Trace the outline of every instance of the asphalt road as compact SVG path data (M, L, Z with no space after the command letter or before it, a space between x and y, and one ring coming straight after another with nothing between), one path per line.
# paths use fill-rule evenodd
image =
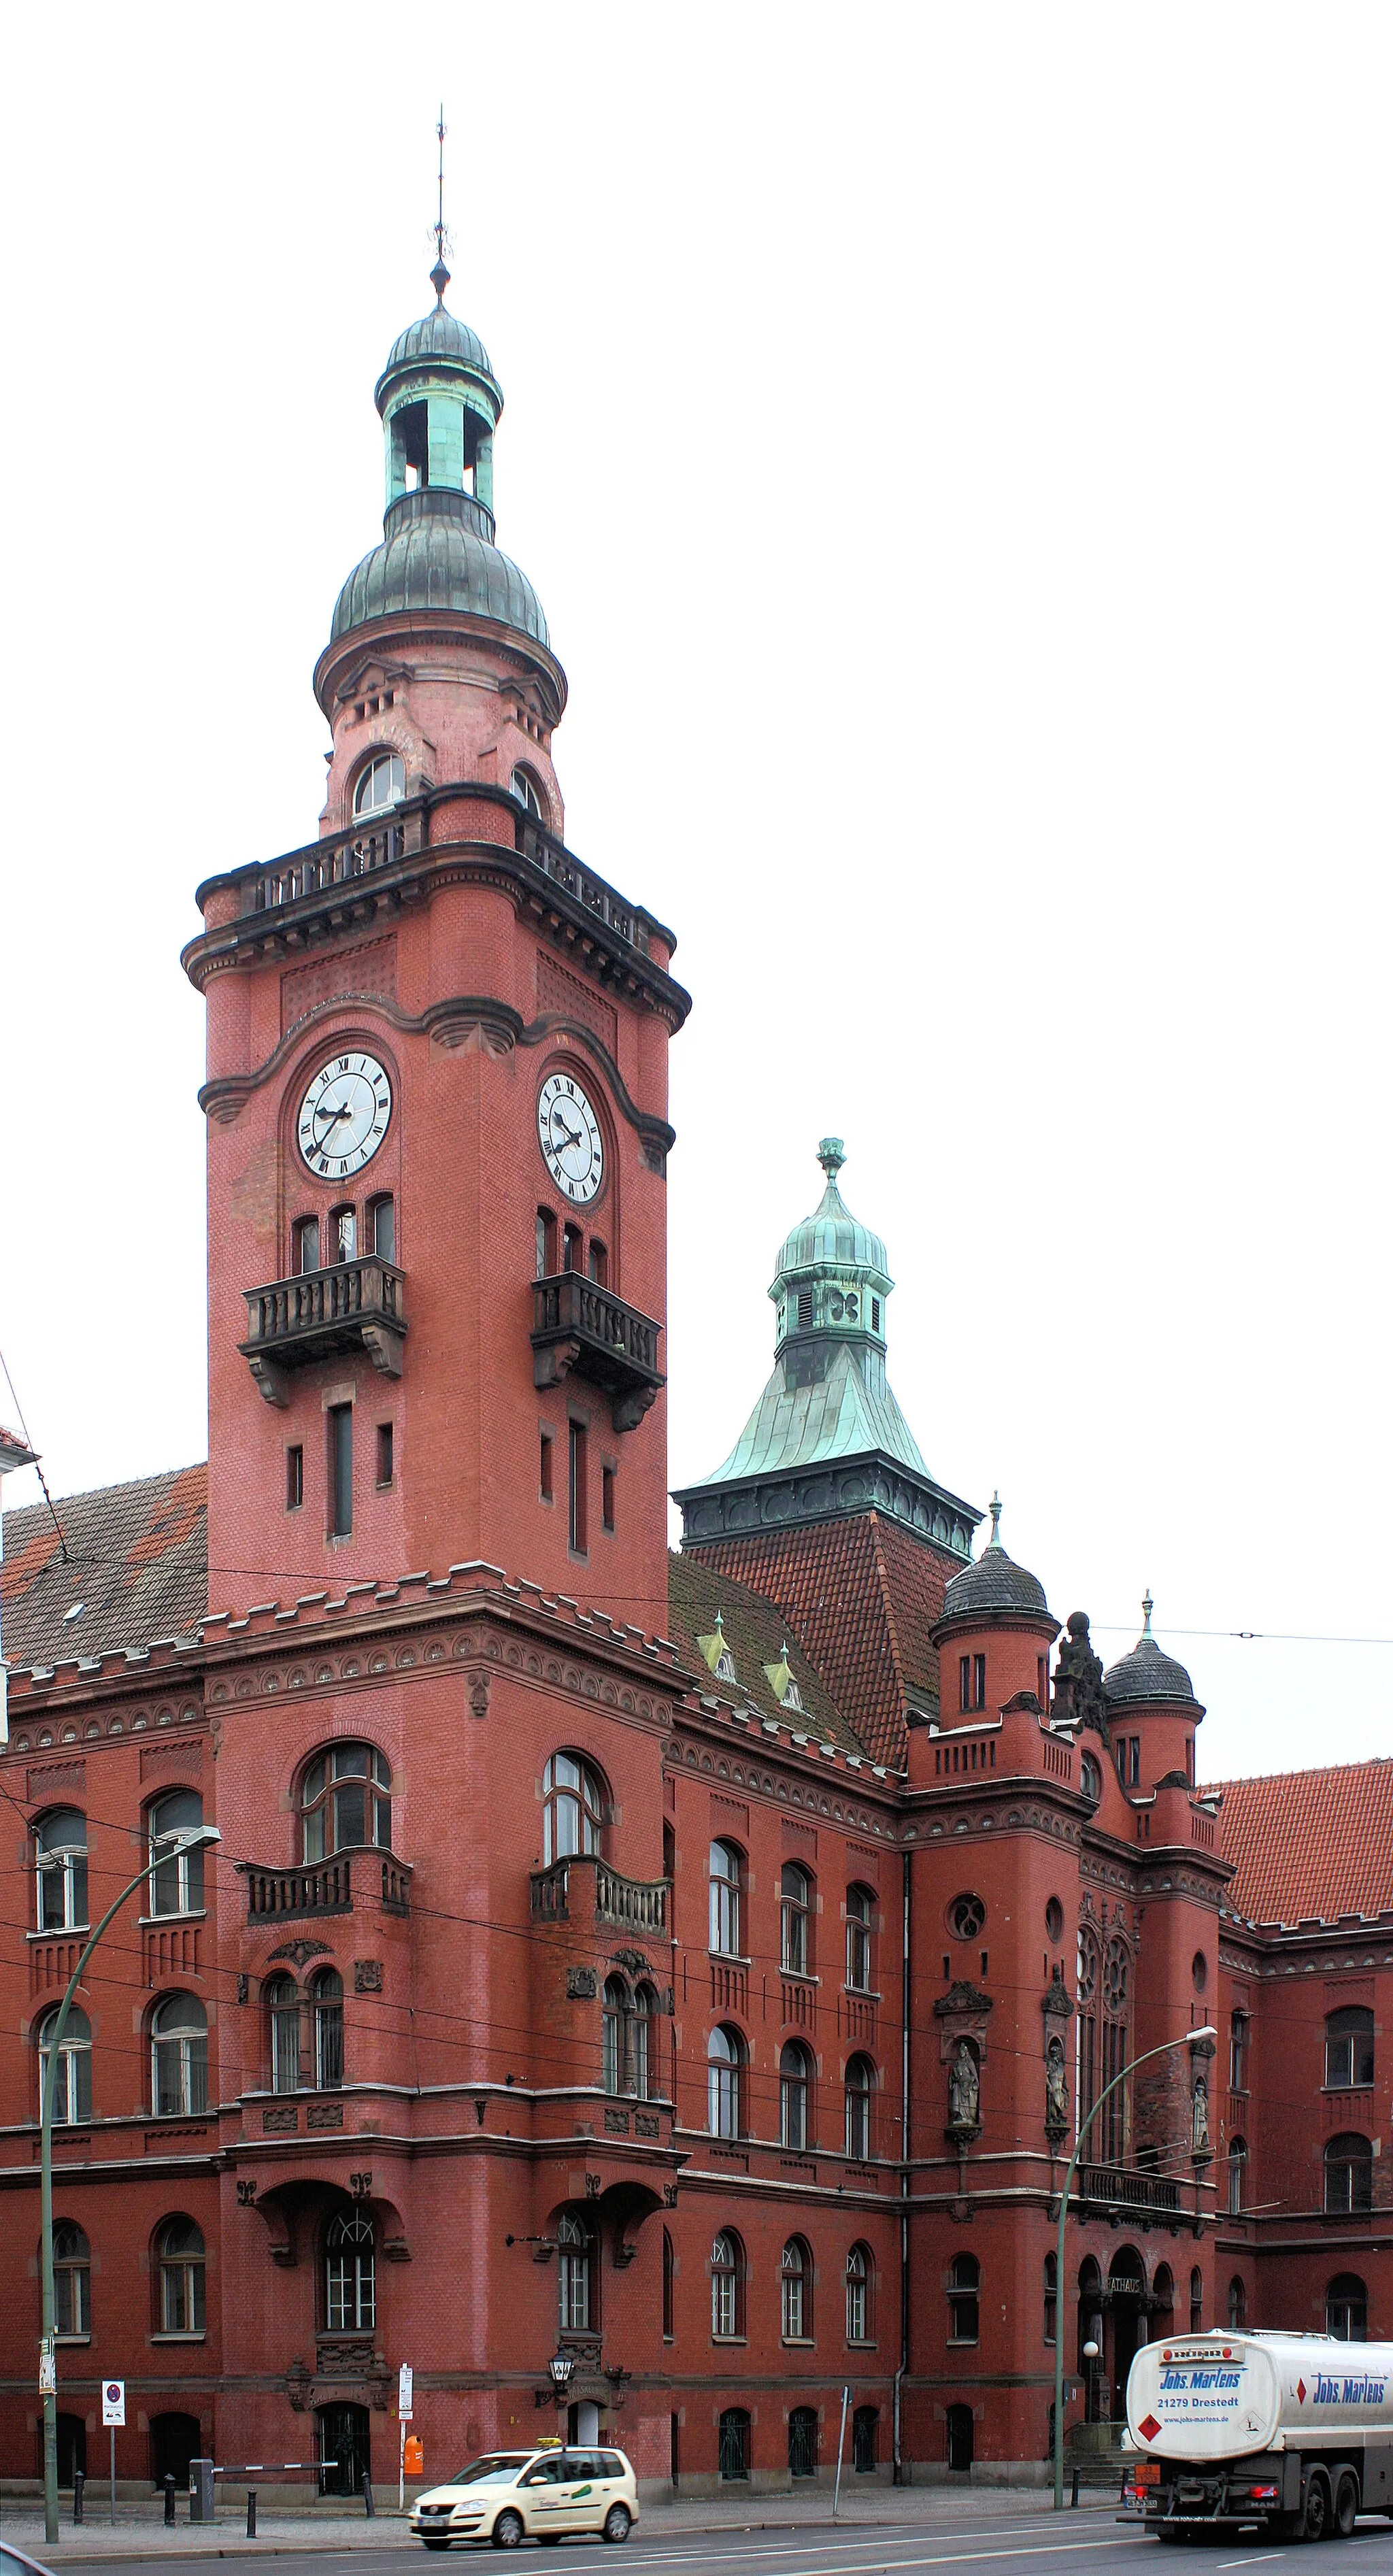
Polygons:
M943 2569L984 2570L984 2576L1146 2576L1200 2576L1227 2576L1308 2556L1301 2543L1276 2544L1263 2536L1196 2547L1163 2547L1137 2530L1093 2512L1060 2528L1037 2512L1027 2517L976 2522L969 2527L833 2528L782 2532L776 2529L681 2534L638 2528L622 2551L583 2540L559 2542L560 2556L527 2543L517 2556L566 2570L566 2576L614 2576L647 2568L653 2576L797 2576L891 2576ZM1343 2552L1343 2560L1317 2562L1333 2576L1393 2576L1393 2527L1370 2520L1347 2542L1324 2545ZM313 2576L403 2576L404 2552L416 2552L424 2575L425 2553L405 2538L378 2550L314 2553ZM196 2563L162 2551L145 2559L125 2558L121 2565L135 2576L172 2565L190 2572ZM450 2554L455 2563L493 2556L482 2544L456 2545ZM62 2564L73 2568L102 2565L63 2547ZM266 2556L283 2559L294 2553L267 2547ZM432 2555L432 2576L445 2554Z

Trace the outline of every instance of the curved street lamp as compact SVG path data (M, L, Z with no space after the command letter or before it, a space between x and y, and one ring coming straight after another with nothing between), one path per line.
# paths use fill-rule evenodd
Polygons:
M52 2232L52 2140L53 2112L60 2049L73 1999L94 1949L118 1912L136 1890L148 1882L156 1850L166 1859L176 1859L191 1850L218 1843L222 1839L216 1826L204 1825L187 1832L173 1832L151 1837L146 1861L107 1910L87 1940L59 2006L48 2047L41 2088L41 2236L42 2336L40 2380L43 2407L44 2500L46 2545L55 2545L59 2537L57 2474L57 2403L54 2323L55 2295Z
M1060 2192L1056 2256L1055 2295L1055 2395L1053 2436L1054 2510L1063 2509L1064 2434L1063 2417L1065 2282L1065 2234L1069 2189L1082 2151L1093 2122L1106 2099L1144 2062L1175 2050L1217 2039L1217 2029L1206 2025L1142 2052L1101 2089L1081 2125Z

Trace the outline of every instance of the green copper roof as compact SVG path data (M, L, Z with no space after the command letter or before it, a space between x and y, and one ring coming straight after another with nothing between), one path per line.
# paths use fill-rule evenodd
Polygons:
M881 1369L879 1386L867 1385L852 1349L844 1345L832 1355L826 1374L817 1384L789 1387L781 1363L775 1370L756 1409L727 1459L704 1483L730 1481L879 1452L923 1475L929 1471Z
M400 368L413 368L441 361L461 366L475 374L493 380L493 372L486 348L473 329L448 311L441 302L426 316L407 327L394 342L376 392L381 409L389 381Z
M780 1250L775 1286L770 1293L777 1297L779 1285L813 1269L848 1267L876 1274L886 1294L893 1284L887 1273L885 1242L851 1215L841 1197L836 1176L846 1158L841 1138L827 1137L821 1141L817 1155L826 1175L826 1188L817 1209L790 1232Z

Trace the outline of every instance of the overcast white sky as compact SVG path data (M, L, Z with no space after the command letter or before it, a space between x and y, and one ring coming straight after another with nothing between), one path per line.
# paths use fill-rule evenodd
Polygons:
M1115 1655L1135 1636L1144 1585L1210 1709L1201 1758L1209 1776L1391 1750L1393 1554L1389 1541L1389 685L1393 20L1385 7L1065 7L561 6L398 14L339 6L26 11L6 42L7 563L3 1014L8 1074L0 1340L58 1493L204 1455L201 1008L177 967L201 877L314 837L326 736L308 685L339 582L380 531L380 432L370 392L395 331L428 306L436 98L445 95L454 308L482 333L508 398L496 454L500 541L536 581L573 694L557 747L573 847L674 925L695 1012L674 1053L669 1362L673 1484L705 1473L732 1443L770 1367L774 1247L818 1196L817 1137L846 1136L845 1196L891 1246L891 1376L932 1471L983 1505L999 1482L1007 1544Z

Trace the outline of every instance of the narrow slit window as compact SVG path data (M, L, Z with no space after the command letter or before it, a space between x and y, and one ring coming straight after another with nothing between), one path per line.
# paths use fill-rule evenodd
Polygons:
M536 1220L536 1274L540 1279L555 1275L556 1259L556 1219L550 1210L538 1208Z
M592 1238L588 1247L588 1276L592 1282L603 1287L608 1285L608 1261L607 1250L604 1244Z
M583 1238L581 1228L569 1223L564 1227L563 1250L563 1269L568 1272L580 1272L583 1267Z
M318 1217L310 1217L298 1221L293 1230L293 1271L298 1274L308 1274L318 1271L320 1264L320 1230Z
M293 1444L286 1449L286 1510L298 1509L304 1502L304 1456L302 1444Z
M973 1707L981 1711L986 1705L986 1656L982 1652L973 1657Z
M352 1534L353 1438L351 1404L330 1407L327 1417L329 1489L328 1530L332 1537Z
M379 1487L391 1486L394 1474L394 1425L390 1422L377 1425L376 1444L376 1481Z
M380 1259L394 1264L396 1259L395 1203L391 1196L381 1196L372 1203L370 1211L370 1236L373 1252Z
M553 1434L549 1429L541 1428L539 1435L539 1497L544 1503L551 1504L554 1499L553 1458Z
M587 1454L588 1444L586 1427L573 1419L569 1425L569 1542L572 1552L583 1556L587 1550Z
M605 1532L612 1534L615 1530L615 1495L616 1473L612 1467L606 1466L602 1469L602 1519Z

